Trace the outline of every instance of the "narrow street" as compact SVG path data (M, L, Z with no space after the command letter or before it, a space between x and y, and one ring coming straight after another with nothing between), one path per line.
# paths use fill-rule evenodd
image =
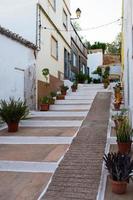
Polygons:
M1 180L0 193L0 200L8 200L6 199L15 200L37 200L41 199L54 173L65 154L69 149L70 145L77 134L92 105L92 103L98 91L103 91L103 85L91 85L83 86L81 85L75 94L70 92L66 97L66 100L56 100L56 104L50 108L50 111L46 112L32 112L28 120L21 121L20 129L18 133L11 134L7 133L6 129L0 131L0 176Z

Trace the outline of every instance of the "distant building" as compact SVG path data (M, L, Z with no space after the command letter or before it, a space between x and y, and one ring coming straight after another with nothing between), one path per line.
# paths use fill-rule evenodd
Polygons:
M74 30L72 31L71 32L71 79L74 79L75 75L76 74L80 72L82 72L84 74L89 74L89 70L87 66L87 49L83 43L77 32L74 27L72 23L71 24L71 30Z
M87 63L87 65L89 68L90 73L89 71L91 77L94 78L98 79L100 77L97 75L92 73L97 69L98 66L102 66L103 64L103 53L102 49L96 49L94 50L89 50L88 58Z

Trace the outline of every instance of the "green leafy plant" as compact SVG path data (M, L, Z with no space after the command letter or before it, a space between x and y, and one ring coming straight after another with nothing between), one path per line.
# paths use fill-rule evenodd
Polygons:
M73 83L73 86L72 84L71 88L76 89L77 89L77 83Z
M20 98L17 100L13 99L15 98L10 98L9 101L3 100L0 101L0 116L2 120L3 121L7 123L8 124L13 122L17 122L17 123L22 119L27 118L25 117L29 114L29 110L25 103L26 102L21 101Z
M127 154L123 155L119 153L108 153L107 155L105 154L103 158L105 162L106 169L107 169L112 180L117 181L124 181L128 182L130 178L131 178L133 174L132 175L133 171L133 160L131 160L131 157Z
M42 75L45 77L46 83L46 87L48 83L49 68L48 70L48 68L44 68L42 71Z
M40 99L40 103L43 104L49 104L49 97L48 96L44 96L46 97L43 97Z
M60 85L61 91L65 91L65 92L69 89L68 86L61 85L61 87Z
M121 143L125 143L132 142L132 138L133 132L132 128L129 122L129 119L125 118L127 119L124 119L122 123L120 123L116 131L117 141L117 142Z
M55 92L51 92L50 95L52 98L53 98L57 96L57 93Z
M101 80L99 79L93 79L93 83L96 84L102 83L101 82Z
M81 72L80 73L75 75L76 81L78 83L83 83L87 80L87 76Z

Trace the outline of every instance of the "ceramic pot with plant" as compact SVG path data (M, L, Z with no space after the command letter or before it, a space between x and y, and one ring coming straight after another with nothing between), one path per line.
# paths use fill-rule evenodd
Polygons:
M105 154L103 158L105 162L105 166L108 171L110 179L111 179L112 187L112 192L118 194L125 194L127 190L127 185L129 182L129 180L133 174L133 161L129 155L130 154L124 154L124 155L120 153L108 153L107 155Z
M103 78L104 89L107 89L110 83L109 80L109 78L105 78L104 80Z
M123 110L122 108L120 112L117 112L117 114L113 115L112 118L115 124L115 129L117 129L120 124L127 118L127 109L123 108Z
M51 92L50 95L49 100L49 104L52 105L55 103L56 96L56 92Z
M75 83L71 86L72 92L76 92L77 88L77 84Z
M18 131L18 127L20 120L26 118L26 116L27 116L29 112L28 108L25 103L26 102L21 101L20 99L16 100L14 98L10 98L9 101L1 100L0 103L0 117L2 120L2 121L6 122L6 123L8 126L8 132L16 132Z
M121 153L126 154L124 153L129 153L131 150L132 139L133 131L128 118L124 119L123 121L118 127L116 131L117 141L118 147L118 151Z
M69 88L66 86L62 85L60 86L61 90L61 94L63 95L66 95L66 93Z
M121 103L118 101L114 101L113 105L114 103L114 108L116 111L120 110Z
M41 97L40 104L40 111L48 111L49 109L49 98L50 97L46 96L42 98Z
M65 98L65 96L61 94L57 94L56 99L59 100L64 100Z

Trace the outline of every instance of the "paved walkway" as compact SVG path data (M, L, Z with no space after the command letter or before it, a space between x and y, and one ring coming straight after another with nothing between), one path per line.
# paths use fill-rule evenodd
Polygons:
M73 141L68 152L66 154L56 171L46 193L42 199L43 200L96 200L97 195L100 181L102 167L103 159L102 159L105 149L107 134L109 115L110 105L111 93L98 93L89 112L78 133L76 137Z
M0 189L0 200L41 200L47 189L53 176L53 180L46 194L46 199L55 200L65 200L63 199L72 200L83 200L86 198L95 196L98 189L98 184L100 177L101 170L102 156L104 150L108 117L108 111L110 95L109 93L99 93L95 99L95 97L98 91L103 92L103 85L79 85L77 93L70 92L66 97L64 101L57 100L54 106L50 106L50 111L46 112L32 112L30 118L25 121L21 121L20 127L18 133L8 133L6 129L0 128ZM63 161L61 163L62 158L66 153L66 155ZM91 107L94 97L95 100L91 109ZM79 132L78 131L81 125L82 126ZM86 121L84 120L87 115ZM97 153L99 155L95 157ZM60 166L57 170L60 162ZM91 171L95 169L95 172ZM91 196L89 193L91 190Z

